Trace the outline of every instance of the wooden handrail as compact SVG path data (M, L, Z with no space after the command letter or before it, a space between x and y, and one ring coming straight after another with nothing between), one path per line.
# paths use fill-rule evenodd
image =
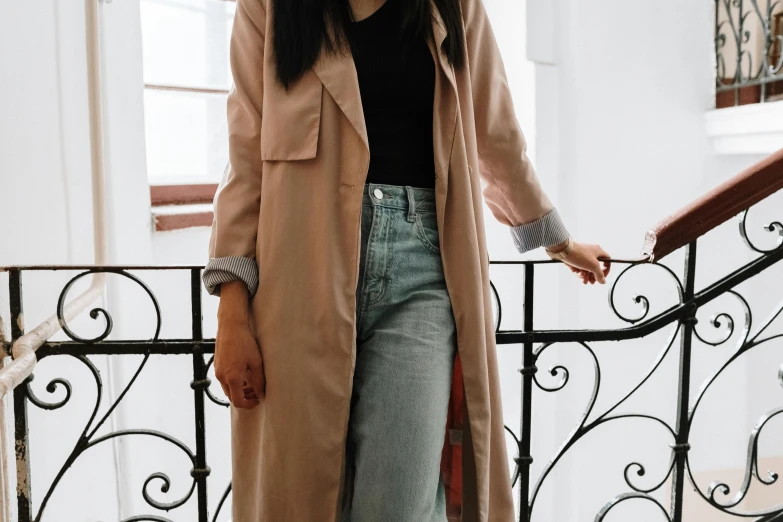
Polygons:
M783 188L783 148L716 187L691 203L660 222L653 228L647 232L642 253L647 256L650 262L659 261L668 254L684 246L764 199Z

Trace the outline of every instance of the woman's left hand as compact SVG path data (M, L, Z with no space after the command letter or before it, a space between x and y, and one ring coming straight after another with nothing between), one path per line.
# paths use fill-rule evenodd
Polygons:
M567 265L569 269L581 278L584 284L588 283L593 284L597 281L603 285L606 281L606 277L609 273L611 264L608 260L611 257L600 245L584 243L573 241L572 250L562 262Z

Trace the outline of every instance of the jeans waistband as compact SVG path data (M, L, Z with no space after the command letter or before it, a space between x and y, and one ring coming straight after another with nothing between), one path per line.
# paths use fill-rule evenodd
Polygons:
M372 183L366 183L364 187L363 205L375 206L399 209L409 211L410 214L414 214L418 211L423 212L436 212L435 193L435 189L418 187Z

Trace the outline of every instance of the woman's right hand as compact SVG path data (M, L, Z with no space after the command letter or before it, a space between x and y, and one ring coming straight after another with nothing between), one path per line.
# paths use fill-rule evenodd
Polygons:
M249 320L249 299L247 287L239 280L221 284L214 364L215 374L226 396L235 407L249 409L257 406L265 393L265 381L261 351L251 330Z

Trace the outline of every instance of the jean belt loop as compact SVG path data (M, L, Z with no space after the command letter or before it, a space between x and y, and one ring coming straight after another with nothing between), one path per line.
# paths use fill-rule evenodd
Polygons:
M416 217L416 209L415 200L412 187L408 186L404 186L406 191L408 200L408 207L407 222L414 222Z

